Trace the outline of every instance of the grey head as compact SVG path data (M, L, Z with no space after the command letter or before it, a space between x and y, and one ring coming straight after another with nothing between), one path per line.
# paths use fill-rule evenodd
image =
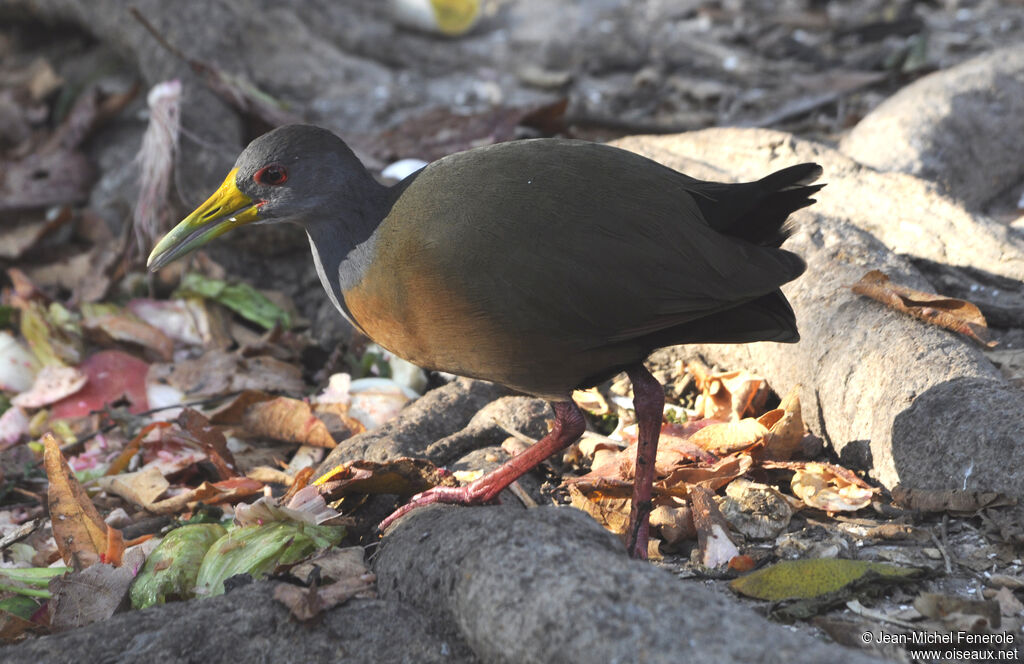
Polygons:
M239 156L235 164L235 183L239 190L259 205L259 217L256 223L288 221L304 225L330 218L348 217L352 213L363 212L367 202L377 199L382 188L369 174L350 148L338 137L328 130L310 125L293 124L275 129L253 140Z

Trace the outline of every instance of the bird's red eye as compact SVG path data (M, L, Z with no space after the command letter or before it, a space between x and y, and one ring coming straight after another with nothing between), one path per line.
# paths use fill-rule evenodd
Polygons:
M254 174L253 178L256 183L263 185L277 186L285 183L288 178L287 170L282 164L272 163L260 169Z

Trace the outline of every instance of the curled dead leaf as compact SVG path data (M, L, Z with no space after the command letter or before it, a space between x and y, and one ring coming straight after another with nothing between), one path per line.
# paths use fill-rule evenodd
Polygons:
M812 462L797 469L791 481L791 489L806 505L829 512L846 511L855 511L869 505L875 493L874 489L866 486L861 482L850 481L851 472L845 469L839 469L846 472L837 472L837 467L827 464Z
M313 412L309 404L303 401L286 397L279 397L272 400L253 403L246 411L243 420L244 427L252 434L289 442L332 448L337 444L324 423Z
M43 435L44 455L44 466L49 482L47 494L53 534L62 558L70 566L75 560L82 567L88 567L100 561L101 553L107 549L107 525L68 465L61 451L59 442L51 433Z
M964 335L987 347L994 347L999 343L991 339L986 320L978 307L967 301L915 290L892 282L888 276L879 270L871 270L850 288L856 293L876 300L895 310L908 314L918 319Z

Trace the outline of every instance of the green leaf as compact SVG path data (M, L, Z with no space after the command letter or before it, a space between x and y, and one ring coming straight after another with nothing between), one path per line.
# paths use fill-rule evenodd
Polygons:
M17 595L0 600L0 611L14 615L23 620L30 621L32 617L39 608L40 604L31 598L19 595Z
M813 598L837 591L869 574L873 574L882 579L892 579L905 580L919 577L923 573L919 569L878 562L838 559L813 559L808 560L783 561L733 580L730 585L733 590L748 597L776 601Z
M295 564L319 550L338 544L344 536L345 528L333 526L320 526L296 522L274 522L265 524L236 528L221 538L208 550L199 571L195 594L207 596L224 594L224 580L239 574L250 574L254 579L270 575L278 566Z
M22 597L48 598L52 596L48 588L50 580L67 572L68 567L55 567L53 568L0 568L0 592L10 592Z
M226 534L226 530L218 524L204 523L183 526L170 531L151 554L133 583L130 592L132 607L142 609L165 602L168 597L189 598L193 596L201 563L209 548L220 538Z
M289 314L270 301L266 296L247 284L242 283L232 284L219 280L207 278L197 273L187 273L173 296L178 297L201 297L216 301L247 319L267 329L271 329L277 325L287 329L292 324Z

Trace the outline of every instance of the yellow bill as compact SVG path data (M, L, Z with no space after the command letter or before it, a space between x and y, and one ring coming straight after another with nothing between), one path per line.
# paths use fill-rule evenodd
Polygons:
M233 169L213 195L160 240L148 258L147 265L151 271L155 271L207 243L211 240L233 229L259 219L259 204L239 190L235 182L237 169Z

